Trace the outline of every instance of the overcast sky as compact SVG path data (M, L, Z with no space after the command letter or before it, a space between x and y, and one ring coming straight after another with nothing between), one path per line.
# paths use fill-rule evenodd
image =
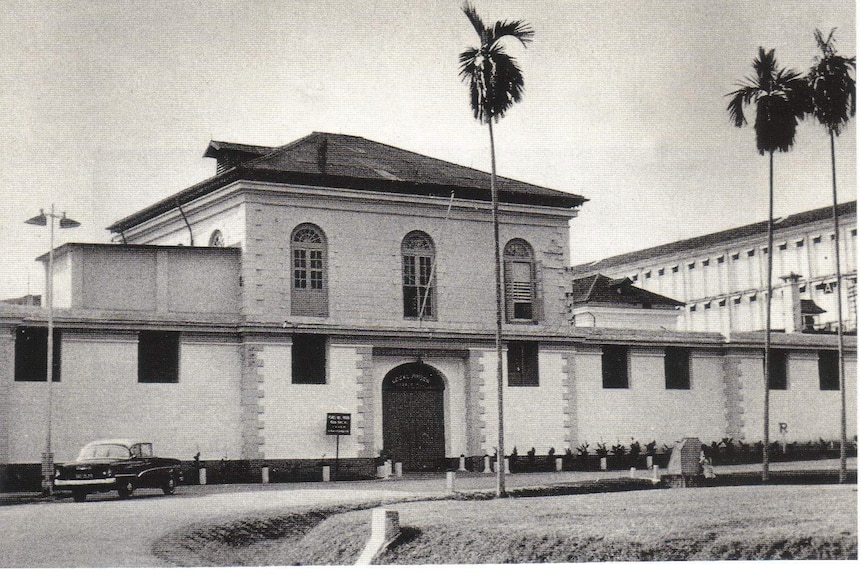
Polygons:
M458 79L457 54L478 41L457 0L402 2L377 0L117 1L0 0L0 270L0 298L26 294L42 292L43 274L33 259L48 250L47 230L21 223L52 202L84 225L58 234L56 243L109 240L108 224L215 173L214 161L201 157L210 139L279 146L318 130L356 135L480 169L490 169L487 130L471 118L467 88ZM753 128L736 129L727 120L725 95L748 73L759 46L774 48L780 65L806 71L817 52L812 31L835 28L839 53L855 56L855 3L850 0L712 1L475 1L484 20L525 19L537 31L527 50L515 43L507 47L525 70L526 95L496 127L499 174L585 196L590 199L572 223L572 264L766 219L768 160L756 153ZM808 120L801 126L794 150L776 157L776 211L779 216L827 205L831 202L828 138L824 130ZM856 194L854 121L837 142L840 200L851 200Z

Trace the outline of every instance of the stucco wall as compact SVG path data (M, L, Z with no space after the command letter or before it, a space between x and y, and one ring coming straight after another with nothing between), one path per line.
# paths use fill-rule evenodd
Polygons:
M273 459L284 458L305 458L314 459L335 457L336 437L326 435L326 413L331 412L352 413L351 436L342 436L339 442L339 456L344 457L358 457L360 449L357 431L361 368L360 364L361 356L353 346L329 343L327 354L327 384L321 385L293 384L291 374L291 346L286 342L281 344L268 344L257 354L261 363L260 372L263 376L260 422L264 425L260 431L264 441L262 448L264 457Z
M577 395L577 443L589 443L592 449L601 441L609 446L618 442L628 446L633 439L642 444L654 440L660 445L688 436L699 436L704 440L711 438L720 439L725 435L723 364L722 357L717 353L693 351L691 359L691 390L665 389L664 354L661 348L632 347L630 351L630 384L628 389L606 389L602 388L601 347L580 347L575 355Z
M247 205L247 245L243 256L244 310L250 316L265 322L275 318L300 322L338 323L358 326L395 327L416 326L418 321L403 318L401 243L405 235L416 229L427 233L434 242L436 257L437 319L425 322L439 329L488 327L493 325L495 304L492 290L494 269L491 225L486 213L463 207L453 208L449 221L445 219L448 205L444 200L432 205L416 203L410 205L374 203L341 197L299 195L288 200L281 196L263 197ZM512 215L502 217L501 243L519 236L532 244L538 266L542 268L542 289L546 322L561 326L567 322L565 300L566 283L562 275L569 255L565 240L569 222L562 217ZM290 310L291 273L290 234L301 223L311 223L320 227L327 238L329 317L325 318L292 317Z
M239 458L239 360L236 344L216 341L197 341L183 337L180 350L180 382L171 384L137 383L137 336L133 333L73 333L65 332L62 345L62 382L54 385L53 402L53 446L56 461L71 460L83 444L99 438L128 437L152 441L158 454L190 460L199 450L203 459ZM8 395L8 413L15 415L9 422L9 463L37 462L44 450L47 421L47 389L45 383L15 382Z
M770 441L780 441L779 423L787 423L786 441L791 442L815 441L821 438L827 440L837 440L840 436L840 392L836 390L820 390L817 351L794 351L789 354L787 390L770 390ZM744 429L746 441L753 442L763 439L763 410L764 398L762 353L748 355L741 363L741 382L745 406ZM857 364L855 354L847 354L845 358L846 382L847 434L850 439L857 434Z

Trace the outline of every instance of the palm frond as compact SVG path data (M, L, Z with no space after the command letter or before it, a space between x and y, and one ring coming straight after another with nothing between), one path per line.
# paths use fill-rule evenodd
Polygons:
M815 61L807 76L807 83L810 90L812 113L820 124L836 135L840 135L843 128L855 114L856 103L855 92L855 57L847 58L837 54L833 37L835 30L834 27L825 39L819 30L815 30L815 40L822 54Z
M747 123L744 113L746 107L753 104L756 106L754 129L756 136L756 145L759 153L779 151L788 151L794 143L798 122L812 110L811 91L808 82L795 71L787 68L778 68L774 49L768 51L759 46L757 57L752 61L753 75L746 77L744 82L737 83L738 89L725 96L731 98L726 108L731 120L736 127L741 127Z
M525 22L521 20L513 21L497 21L491 31L491 43L495 44L501 39L511 36L518 40L526 47L527 43L531 42L535 34L534 30Z
M465 2L462 6L462 10L470 21L480 38L484 43L487 36L487 29L475 8L470 2Z

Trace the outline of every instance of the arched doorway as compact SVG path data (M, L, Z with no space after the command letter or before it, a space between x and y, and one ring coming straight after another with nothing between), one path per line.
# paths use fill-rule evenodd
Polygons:
M444 383L442 377L436 369L419 361L396 367L387 374L383 381L383 449L393 460L402 462L404 471L436 470L445 467L445 444L443 398Z

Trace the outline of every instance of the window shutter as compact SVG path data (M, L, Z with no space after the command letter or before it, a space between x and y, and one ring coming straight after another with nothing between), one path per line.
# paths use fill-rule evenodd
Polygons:
M544 320L544 314L543 295L541 287L543 278L542 277L543 271L541 267L536 265L533 263L532 275L533 279L532 289L533 299L533 319L538 322Z
M505 309L506 321L511 321L514 317L514 302L512 270L512 262L508 261L504 261L504 282L505 290L504 288Z

